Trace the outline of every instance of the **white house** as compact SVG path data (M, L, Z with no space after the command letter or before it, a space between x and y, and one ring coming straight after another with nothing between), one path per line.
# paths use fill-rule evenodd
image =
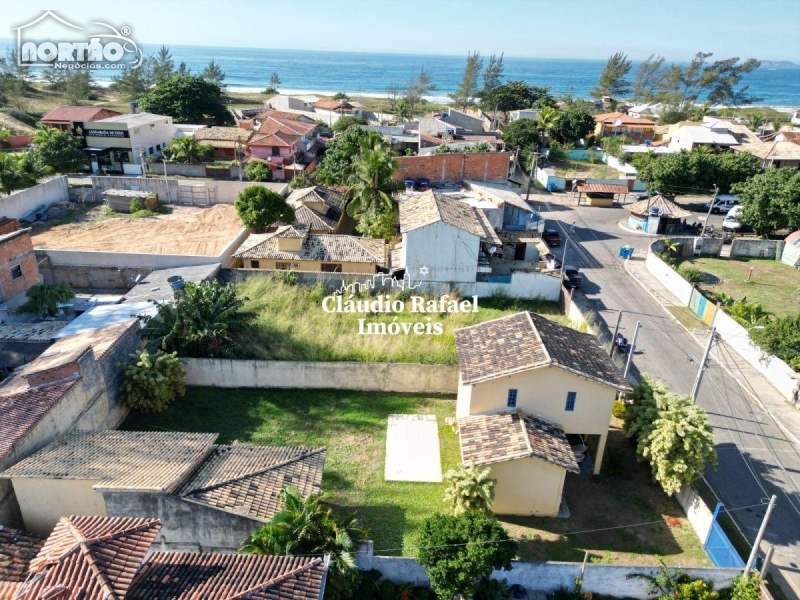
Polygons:
M685 150L689 151L700 146L705 146L714 149L725 149L739 145L739 141L732 135L724 122L707 122L700 125L685 125L677 129L670 137L669 148L674 151Z
M510 122L522 119L537 119L541 111L538 109L524 109L522 110L515 110L509 112L509 122Z
M501 247L502 243L485 214L480 210L448 196L430 190L421 194L407 198L399 203L399 217L402 242L393 255L397 255L397 264L393 264L393 269L404 268L408 272L417 275L422 267L427 267L426 281L462 283L474 283L479 272L491 273L491 267L489 263L490 249Z

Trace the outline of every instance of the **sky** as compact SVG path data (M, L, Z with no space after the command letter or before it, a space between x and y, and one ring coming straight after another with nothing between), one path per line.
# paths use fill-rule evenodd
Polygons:
M14 38L13 28L31 22L49 8L73 24L84 25L97 21L131 28L131 39L147 44L253 47L275 49L465 55L469 50L523 57L602 59L619 50L634 59L643 59L653 53L663 55L670 61L688 61L697 51L713 52L716 57L753 57L764 60L788 60L800 63L800 11L796 0L616 0L607 3L593 0L304 0L298 3L257 0L140 0L112 3L53 0L49 2L0 0L0 38Z

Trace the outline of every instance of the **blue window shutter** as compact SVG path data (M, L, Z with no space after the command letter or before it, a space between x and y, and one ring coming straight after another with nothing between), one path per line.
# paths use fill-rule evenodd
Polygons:
M568 392L567 397L565 411L574 411L576 398L576 392Z
M507 399L507 407L515 408L517 404L517 397L518 389L509 389Z

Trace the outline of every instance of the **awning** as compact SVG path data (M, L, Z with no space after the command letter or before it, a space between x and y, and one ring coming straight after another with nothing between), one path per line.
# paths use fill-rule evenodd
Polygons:
M582 184L577 186L580 193L596 193L619 194L627 194L629 191L627 184Z

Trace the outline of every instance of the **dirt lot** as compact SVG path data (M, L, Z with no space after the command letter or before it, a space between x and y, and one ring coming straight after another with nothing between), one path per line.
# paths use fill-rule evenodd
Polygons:
M137 219L117 216L95 220L57 224L32 231L34 248L43 249L81 250L165 254L208 255L218 255L238 234L244 227L232 205L216 205L210 208L173 206L170 213Z

